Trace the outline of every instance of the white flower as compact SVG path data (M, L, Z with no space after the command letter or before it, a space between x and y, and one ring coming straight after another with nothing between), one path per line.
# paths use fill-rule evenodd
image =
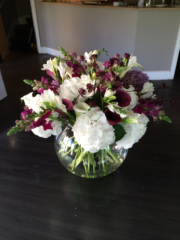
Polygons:
M126 108L131 109L133 109L138 103L138 97L135 91L134 92L134 88L131 84L128 89L124 88L122 89L127 92L128 92L129 96L130 94L131 100L130 105Z
M91 55L98 54L98 51L96 50L92 51L94 52L90 51L89 53L85 52L84 55L85 59L89 65L90 63L91 65L92 61L91 58L90 60Z
M83 102L80 102L76 104L73 106L74 111L75 109L76 115L77 116L78 116L83 113L87 112L90 108L90 107L87 103Z
M59 70L61 78L64 79L66 74L71 78L72 78L72 72L73 74L72 68L69 67L66 63L67 62L61 61L60 60L59 66L57 66L55 67Z
M147 128L146 126L149 121L149 119L143 114L134 114L134 117L137 121L137 123L127 124L123 123L119 123L122 125L126 132L125 136L120 140L117 143L116 141L117 145L121 148L122 147L126 149L130 148L132 147L134 143L138 142L141 137L145 134Z
M47 61L47 64L43 64L43 68L40 70L51 70L49 71L54 72L54 68L53 61L51 59Z
M74 133L75 138L79 145L80 145L87 151L94 153L100 150L100 149L104 149L115 141L115 139L114 128L110 125L108 123L106 119L105 114L101 111L99 107L95 107L97 108L91 108L90 111L86 112L86 113L81 115L77 118L75 123L72 129Z
M32 93L28 94L21 98L22 99L24 100L26 106L27 106L31 109L37 113L38 113L43 110L39 107L43 107L46 108L46 106L42 103L44 102L48 102L52 104L58 106L56 107L60 109L64 112L66 112L67 111L65 106L62 102L61 98L58 96L54 94L54 92L49 89L48 90L44 90L43 94L38 94L34 97L33 98Z
M143 98L143 99L151 97L153 93L154 89L154 87L152 83L148 82L146 82L143 86L143 88L141 92L142 93L146 93L142 95L141 98Z
M78 91L81 87L82 88L86 90L86 86L88 83L95 84L95 81L91 80L89 75L82 75L81 78L76 77L74 78L64 80L64 81L61 86L59 90L59 94L62 99L64 98L69 100L72 101L78 97L78 102L83 101L87 98L91 97L94 93L94 92L89 93L87 90L86 93L84 96L84 98L80 96Z
M138 57L134 56L131 55L129 59L128 65L127 68L131 68L133 65L137 63L137 58Z
M47 138L51 136L51 135L55 135L55 136L60 134L62 131L62 123L58 121L56 121L52 122L52 124L53 130L49 129L44 131L43 126L38 127L31 130L34 134L38 136L43 138Z
M101 71L103 71L105 69L105 65L104 67L103 62L97 61L95 62L97 63L100 70Z
M116 92L117 91L113 91L109 89L106 89L106 91L104 95L104 97L108 97L113 96Z
M154 88L153 83L147 82L143 85L143 88L141 92L141 93L145 93L150 91L153 92L154 90Z

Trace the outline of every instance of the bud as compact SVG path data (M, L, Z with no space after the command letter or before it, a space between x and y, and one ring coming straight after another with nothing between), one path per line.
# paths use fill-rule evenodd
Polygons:
M124 57L125 59L129 59L130 58L130 54L126 53L125 52Z
M56 104L52 102L50 102L50 106L55 108L56 106Z

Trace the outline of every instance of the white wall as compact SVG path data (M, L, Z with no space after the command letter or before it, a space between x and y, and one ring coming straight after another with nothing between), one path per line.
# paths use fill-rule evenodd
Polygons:
M79 54L96 49L105 48L108 52L110 58L118 52L122 57L125 52L136 55L140 64L142 64L145 70L149 75L151 80L160 79L173 79L179 51L180 47L180 10L173 11L167 10L154 10L146 11L135 9L106 8L100 7L47 4L41 4L39 0L31 0L35 26L38 43L39 40L39 52L43 53L58 54L58 46L61 46L71 53L75 51ZM104 61L108 59L104 54L100 60Z

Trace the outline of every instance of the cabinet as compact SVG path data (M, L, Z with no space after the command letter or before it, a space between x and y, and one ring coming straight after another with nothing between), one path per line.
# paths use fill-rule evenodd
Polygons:
M2 22L1 13L0 16L0 52L2 55L3 60L9 53L8 45L7 43L6 36L4 30L3 24Z

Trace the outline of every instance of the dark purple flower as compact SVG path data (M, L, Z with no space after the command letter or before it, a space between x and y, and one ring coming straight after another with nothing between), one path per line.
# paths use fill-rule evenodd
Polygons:
M89 100L89 106L92 107L97 107L97 105L95 101Z
M140 105L139 105L135 106L135 108L133 109L134 113L136 113L140 114L144 113L144 110L142 106Z
M131 85L135 88L135 91L140 92L143 88L144 83L149 82L149 80L148 76L144 73L140 71L134 70L130 70L132 71L128 71L122 79L121 77L121 80L123 84L124 87Z
M107 108L104 112L105 115L107 120L110 125L115 125L121 122L122 120L119 114L116 113L111 111L108 109Z
M49 82L47 78L44 78L42 75L41 82L47 86L48 84L49 86Z
M66 99L62 99L63 104L66 106L67 110L73 110L73 104L70 100Z
M83 55L80 56L80 61L84 61L84 59L85 59Z
M119 60L115 60L113 64L114 68L115 67L119 66L120 62Z
M97 63L95 62L94 62L90 64L91 67L96 68L98 67Z
M106 84L101 84L99 87L100 93L101 91L104 95L105 94L106 88Z
M93 54L90 56L90 60L95 60L97 58L97 54Z
M89 83L86 85L86 86L89 93L90 93L95 90L95 86Z
M55 109L56 113L57 111L61 117L66 118L68 117L66 113L65 113L61 110Z
M153 109L151 110L149 115L154 117L158 117L159 113L159 111L155 109Z
M116 91L115 97L116 95L116 101L117 101L119 106L121 107L125 107L129 105L131 101L131 97L126 91L122 90L121 90L119 87Z
M129 59L130 58L130 54L126 53L125 52L124 57L125 59Z
M85 93L86 95L86 90L82 89L84 88L79 88L81 89L78 89L78 91L82 98L83 96L84 98Z
M105 75L105 71L101 71L98 67L98 69L96 69L96 76L99 77L103 77Z

